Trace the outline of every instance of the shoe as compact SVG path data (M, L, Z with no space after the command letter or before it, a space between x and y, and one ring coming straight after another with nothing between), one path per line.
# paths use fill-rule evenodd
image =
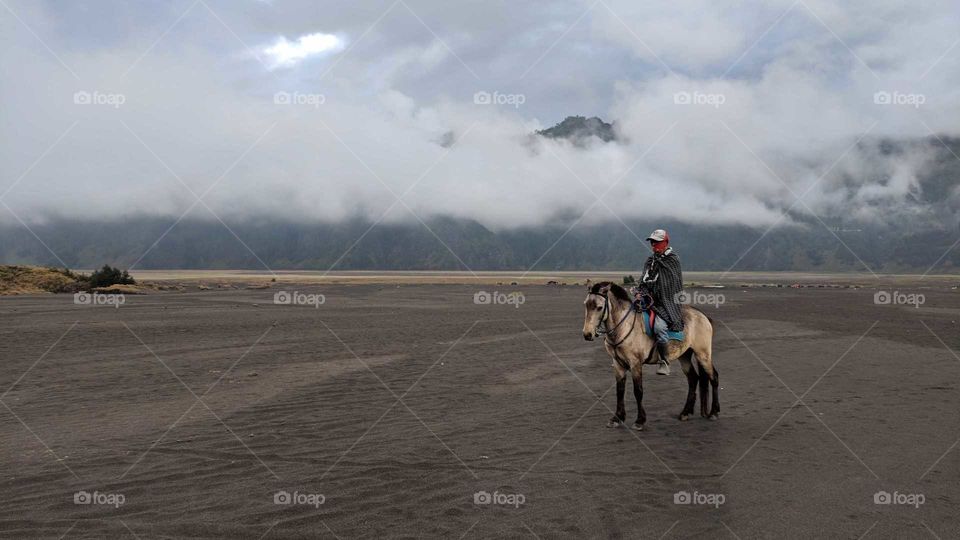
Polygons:
M670 369L669 362L666 360L667 356L667 344L662 344L658 343L657 348L660 355L659 368L655 371L659 375L670 375Z

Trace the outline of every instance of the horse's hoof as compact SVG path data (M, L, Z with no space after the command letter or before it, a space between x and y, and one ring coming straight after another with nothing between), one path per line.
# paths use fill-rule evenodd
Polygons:
M719 416L719 414L718 413L714 413L707 417L707 419L711 421L715 421L718 420Z
M632 429L636 430L637 431L643 431L644 429L644 424L634 423L632 427Z
M678 416L679 421L688 421L689 419L689 415L685 414L682 414Z
M616 428L621 427L623 426L623 422L618 420L615 420L611 419L606 425L606 427L611 428Z

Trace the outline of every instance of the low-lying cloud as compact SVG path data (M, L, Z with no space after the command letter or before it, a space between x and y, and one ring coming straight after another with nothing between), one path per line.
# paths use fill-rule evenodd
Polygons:
M0 220L38 222L54 218L113 219L142 214L232 220L266 217L306 221L336 221L360 215L393 223L446 215L474 219L494 229L545 224L562 218L590 223L639 218L671 218L700 223L735 223L761 227L794 222L795 217L816 212L865 220L924 211L915 205L919 178L939 155L920 145L895 153L881 151L879 142L956 134L960 118L960 46L956 43L957 11L946 1L919 7L898 2L699 3L689 9L670 2L610 2L473 6L468 14L442 3L416 2L395 6L386 14L363 1L347 14L292 2L209 3L210 9L195 7L163 34L191 4L176 5L149 24L118 19L109 40L66 25L57 10L27 1L10 3L19 16L0 19L1 95L4 105L0 159L4 166ZM580 145L530 135L571 114L598 115L617 124L619 142Z

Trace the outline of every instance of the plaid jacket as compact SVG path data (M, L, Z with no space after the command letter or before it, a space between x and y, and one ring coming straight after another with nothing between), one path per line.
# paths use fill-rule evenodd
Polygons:
M668 248L663 254L652 254L645 263L641 279L641 283L647 287L654 300L653 309L658 316L664 319L670 331L683 331L683 323L680 306L677 302L678 296L683 290L683 283L681 267L678 256L673 252L672 248Z

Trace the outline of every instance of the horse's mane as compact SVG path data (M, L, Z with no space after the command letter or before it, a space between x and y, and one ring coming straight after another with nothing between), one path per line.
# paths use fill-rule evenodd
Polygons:
M592 287L590 292L594 294L601 294L602 296L601 290L603 287L608 286L611 293L617 298L623 301L632 303L633 301L628 292L622 287L613 282L605 281L596 283ZM683 306L683 307L700 313L712 324L714 322L712 318L701 310L693 306Z
M607 281L595 283L591 289L591 293L596 294L602 294L601 289L606 286L609 286L609 290L613 293L614 297L627 302L633 302L628 292L620 286L615 283Z

